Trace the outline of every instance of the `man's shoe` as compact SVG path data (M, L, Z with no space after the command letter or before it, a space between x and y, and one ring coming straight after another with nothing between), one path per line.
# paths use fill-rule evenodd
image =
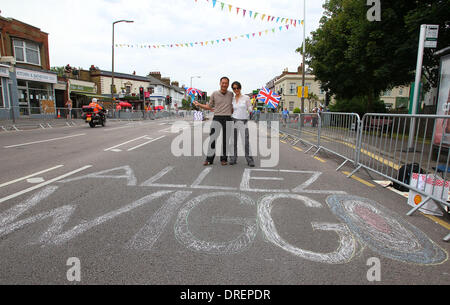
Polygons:
M255 165L253 161L249 162L248 161L248 166L251 167L255 167Z
M221 165L224 166L228 164L227 161L221 161Z
M230 160L229 165L234 165L238 162L236 160Z
M203 165L206 166L212 165L214 163L209 161L204 161Z

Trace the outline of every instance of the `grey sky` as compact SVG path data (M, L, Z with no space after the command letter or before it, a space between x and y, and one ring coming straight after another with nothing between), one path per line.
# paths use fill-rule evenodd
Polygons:
M135 72L139 75L146 75L151 71L160 71L163 76L189 86L191 76L202 76L193 80L194 87L211 92L218 89L220 76L228 76L232 81L237 80L241 82L245 93L258 88L287 68L291 71L296 70L301 61L301 56L294 50L302 44L303 34L302 27L298 26L279 32L277 23L264 21L259 16L255 19L236 14L236 7L276 16L303 20L303 0L222 0L233 7L231 14L226 5L222 12L219 0L213 9L211 0L166 0L162 1L150 0L81 0L77 1L63 0L17 0L4 2L0 8L2 17L10 17L38 27L49 34L50 60L52 66L70 65L87 69L93 64L101 69L111 71L111 63L112 22L121 19L134 20L132 24L123 23L116 25L115 43L154 44L164 44L196 42L226 38L266 30L277 26L276 34L264 34L260 37L240 39L220 43L214 46L165 49L129 48L115 48L115 71L125 73ZM306 0L306 29L307 35L318 27L325 0Z

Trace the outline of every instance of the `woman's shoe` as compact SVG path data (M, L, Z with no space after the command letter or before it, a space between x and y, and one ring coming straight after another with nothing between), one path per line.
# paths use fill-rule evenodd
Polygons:
M228 162L226 161L221 161L221 165L224 166L228 164Z
M204 161L203 165L206 166L212 165L214 163L209 161Z

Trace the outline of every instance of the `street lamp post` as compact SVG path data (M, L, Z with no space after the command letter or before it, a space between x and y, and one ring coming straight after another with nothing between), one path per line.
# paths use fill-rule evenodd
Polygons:
M305 42L306 36L305 38L306 30L306 0L303 0L304 7L303 8L303 47L302 66L302 88L301 107L301 112L304 113L304 101L305 83L305 53L306 49Z
M191 76L190 79L190 86L192 89L192 79L195 78L201 78L201 76Z
M112 75L111 94L111 99L115 98L114 97L114 46L115 48L114 35L115 31L114 28L115 24L122 22L131 23L135 22L134 21L128 20L119 20L114 22L113 21L112 28Z
M190 79L190 88L192 88L192 79L195 78L201 78L201 76L191 76Z

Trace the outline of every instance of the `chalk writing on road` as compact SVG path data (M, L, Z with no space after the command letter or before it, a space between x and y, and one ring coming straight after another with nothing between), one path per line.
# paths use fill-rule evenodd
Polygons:
M255 244L256 237L259 231L273 245L297 257L311 261L330 264L342 264L347 263L366 246L382 256L404 262L427 265L440 264L447 260L448 254L426 236L423 232L379 204L369 199L349 195L342 191L324 190L310 190L312 183L318 180L322 173L311 171L244 169L240 184L234 187L206 185L202 184L207 176L214 174L213 168L203 169L192 183L178 184L157 183L164 176L172 171L174 167L167 167L139 185L134 172L130 166L121 166L61 181L59 186L50 185L38 191L30 197L0 213L0 246L5 237L35 223L49 224L36 240L31 240L31 244L39 244L45 246L61 246L90 231L99 231L102 224L114 221L118 217L148 205L156 205L160 207L130 238L123 247L140 251L150 251L158 247L158 241L172 219L175 221L174 236L179 243L192 251L215 255L230 255L245 251ZM127 187L137 187L151 192L152 187L158 188L156 191L114 210L87 220L83 219L71 228L67 228L70 219L74 220L74 213L81 208L80 203L60 202L61 206L45 211L30 213L37 210L57 192L64 188L65 183L80 180L90 181L90 179L113 179ZM327 253L316 252L290 244L277 229L272 213L273 208L286 200L297 202L308 209L325 211L327 205L336 218L335 222L321 222L319 218L310 220L311 227L318 232L318 242L320 242L320 231L335 233L337 247L334 251ZM234 202L223 206L233 215L214 215L211 219L212 224L232 226L240 228L238 234L226 241L201 238L195 235L191 229L197 225L191 216L193 209L198 213L206 211L212 202ZM267 189L250 186L261 181L284 181L282 175L296 175L296 181L306 181L293 188ZM310 194L327 194L326 205L307 196ZM248 214L244 217L238 213L241 209L248 210ZM264 173L267 177L253 176L256 172ZM192 198L194 191L201 194ZM236 202L240 209L234 209Z

